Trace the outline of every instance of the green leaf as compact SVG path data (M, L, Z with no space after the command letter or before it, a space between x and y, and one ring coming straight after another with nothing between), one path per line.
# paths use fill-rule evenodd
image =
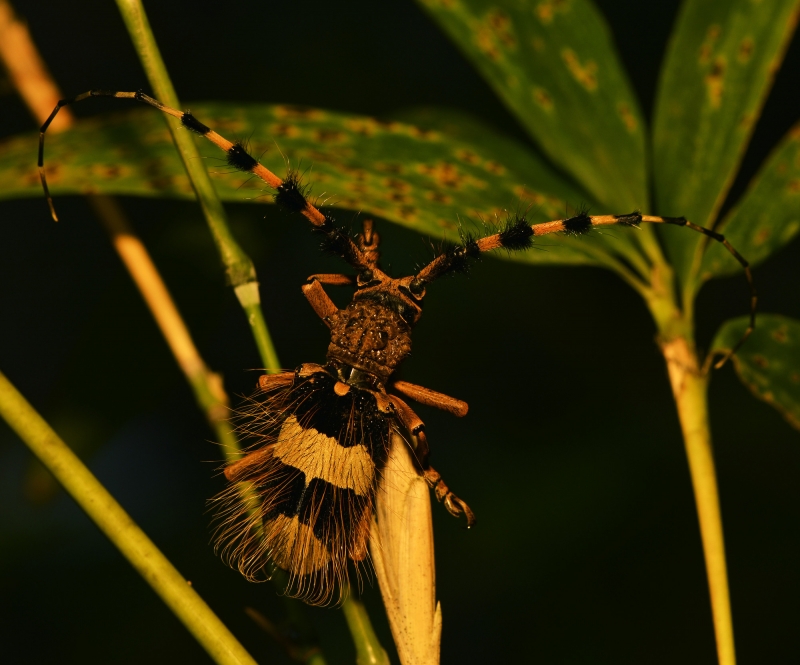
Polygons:
M655 108L653 164L658 215L685 216L696 224L711 227L733 181L776 71L780 64L797 21L798 0L771 0L767 3L748 0L688 0L680 12L661 75ZM699 241L690 234L664 234L663 238L679 276L685 280Z
M610 33L601 15L588 0L492 0L419 0L424 7L461 49L553 162L576 178L606 209L604 213L620 213L639 208L648 209L644 139L644 125L638 105L613 46Z
M744 384L759 398L775 407L793 427L800 429L800 321L779 315L760 315L752 335L732 358L736 371ZM749 323L749 317L742 317L725 322L717 334L712 345L712 351L727 351L737 343Z
M370 213L429 235L457 240L459 219L469 224L505 220L507 210L530 206L529 217L533 223L563 217L565 203L577 203L586 198L527 150L472 123L448 134L401 123L295 107L206 103L193 106L195 115L228 138L247 137L255 155L266 149L261 162L280 175L288 165L304 171L315 192L328 205ZM141 108L121 116L105 116L78 123L72 131L47 137L45 160L50 188L57 202L58 195L94 192L127 195L190 198L194 196L161 116L151 109ZM35 163L37 137L32 134L12 139L0 148L0 198L42 195ZM222 154L208 142L200 141L217 189L223 201L273 202L262 182L252 179L243 187L244 175L231 173ZM554 251L531 251L517 257L525 261L559 263L593 263L607 240L596 234L582 241L565 238Z
M743 198L726 217L718 229L751 265L758 264L787 243L800 231L800 123L798 123L779 144L752 182ZM742 267L719 243L711 243L705 255L701 275L703 279L733 273Z

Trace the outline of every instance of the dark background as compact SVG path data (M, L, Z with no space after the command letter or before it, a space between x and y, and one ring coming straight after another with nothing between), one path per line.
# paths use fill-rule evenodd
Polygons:
M422 407L436 466L479 515L479 527L468 533L437 504L434 510L445 663L714 663L715 648L701 546L682 440L652 322L638 296L609 272L585 268L540 268L487 258L466 278L446 280L431 289L404 378L468 400L472 409L464 421ZM242 614L248 604L277 619L282 609L270 586L248 584L218 561L211 549L205 501L221 488L218 451L169 352L102 230L81 198L58 200L62 222L54 226L42 200L3 202L0 224L0 367L89 464L95 473L261 663L287 662L286 656ZM283 101L378 116L425 104L451 106L474 114L525 144L530 140L457 51L413 2L172 2L148 3L152 25L181 100ZM0 661L12 663L125 663L208 662L204 653L169 611L63 492L55 491L20 441L0 423ZM800 453L798 436L773 409L749 396L729 365L712 377L710 404L724 520L738 655L741 663L800 662L798 641ZM209 366L223 373L230 394L250 393L260 364L241 310L228 288L198 209L188 203L126 199L122 202L157 262ZM228 205L235 233L257 264L266 316L285 367L323 359L327 333L299 292L306 275L339 268L337 263L318 254L306 228L267 206ZM93 88L148 88L113 2L17 2L58 84L67 95ZM659 66L678 3L600 2L644 109L650 117ZM732 195L734 201L772 147L797 118L799 47L796 39L778 76ZM764 310L800 317L797 241L754 271ZM740 275L705 286L698 303L698 343L705 347L722 321L746 313L746 291ZM383 263L402 273L430 255L424 241L407 230L383 222ZM330 663L353 662L353 650L340 611L310 609ZM3 135L30 130L35 124L6 84L0 107ZM384 645L392 644L376 587L363 594ZM114 110L113 102L98 100L75 107L78 116Z

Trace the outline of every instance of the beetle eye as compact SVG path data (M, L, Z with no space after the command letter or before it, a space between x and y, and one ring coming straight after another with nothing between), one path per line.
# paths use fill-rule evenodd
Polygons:
M409 291L415 296L419 297L424 294L425 290L425 283L418 279L414 279L409 285Z
M373 280L374 274L372 270L365 270L360 273L358 277L359 281L363 283L367 283Z

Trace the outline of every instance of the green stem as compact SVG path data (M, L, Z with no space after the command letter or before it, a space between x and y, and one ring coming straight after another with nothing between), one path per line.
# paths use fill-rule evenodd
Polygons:
M718 655L720 665L736 665L732 618L719 496L708 421L707 402L708 377L701 372L696 355L685 338L681 337L662 344L683 433L698 515L708 580Z
M179 123L171 118L166 118L167 123L224 264L229 282L235 289L252 286L249 294L251 305L246 313L265 367L270 372L277 372L280 368L258 300L258 286L255 269L251 260L236 242L229 228L225 211L205 168L194 141L189 132L179 130ZM180 108L180 104L157 45L142 4L139 0L117 0L117 4L156 97L163 103L174 108Z
M259 287L257 282L251 282L236 287L235 292L246 314L253 333L261 357L268 373L278 373L282 371L279 359L266 325L260 303Z
M82 508L182 622L215 662L222 664L255 664L254 660L194 590L86 467L5 377L0 372L0 414Z
M694 291L690 285L677 295L683 307L676 303L673 269L661 258L656 255L650 277L651 295L647 302L657 326L661 349L666 362L672 390L683 435L698 516L709 588L719 665L736 665L732 618L720 504L711 440L707 403L708 376L701 368L693 341L693 315Z
M349 593L347 599L343 604L342 608L356 647L356 665L389 665L389 658L376 636L364 605Z

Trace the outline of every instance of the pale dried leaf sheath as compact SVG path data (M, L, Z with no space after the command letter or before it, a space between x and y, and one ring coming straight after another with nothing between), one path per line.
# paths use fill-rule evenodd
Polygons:
M429 488L414 466L407 442L395 432L392 436L389 458L377 491L376 509L371 532L370 549L391 629L402 665L438 665L440 656L441 622L441 606L436 600L434 551Z

